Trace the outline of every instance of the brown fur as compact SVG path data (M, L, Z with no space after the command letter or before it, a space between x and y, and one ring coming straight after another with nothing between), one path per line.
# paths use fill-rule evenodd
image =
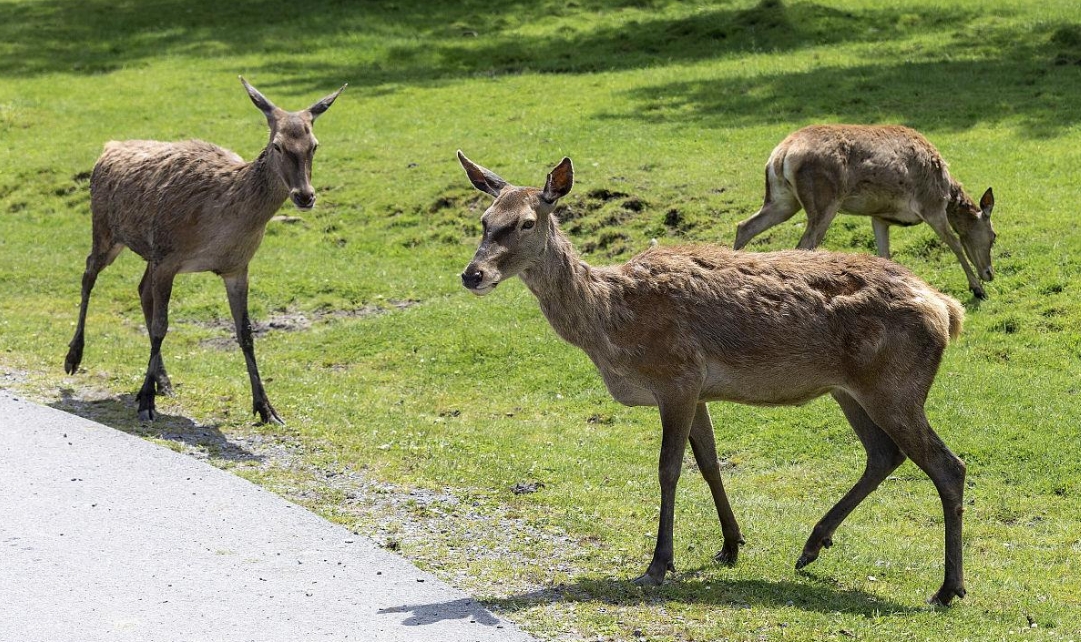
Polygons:
M950 174L946 163L931 143L915 130L900 126L814 125L792 133L774 149L766 166L766 192L761 210L738 225L735 246L739 250L761 232L788 219L802 208L807 212L808 225L798 247L811 250L819 245L838 210L872 217L879 256L889 258L889 226L927 222L956 255L976 296L986 296L979 279L993 280L990 251L996 236L989 220L995 201L989 187L978 206Z
M168 392L171 387L159 350L168 328L168 305L174 277L179 273L210 271L223 277L238 338L246 360L253 393L253 410L264 421L282 422L268 400L257 370L247 309L248 265L261 243L268 221L289 196L299 209L310 209L316 200L310 181L312 158L317 142L312 133L312 122L329 108L343 88L299 112L289 112L276 107L241 77L251 100L265 115L271 131L268 145L254 162L246 163L237 154L204 141L165 142L138 140L107 143L91 175L92 249L86 260L78 325L65 361L65 371L75 374L83 356L86 309L96 277L127 246L148 262L138 291L151 341L151 356L144 384L138 395L140 419L153 420L155 413L154 394Z
M828 393L838 401L868 452L867 470L848 494L816 525L796 566L812 562L850 511L908 456L929 474L941 493L946 515L947 558L945 583L933 599L944 604L963 593L960 551L964 464L947 449L928 424L922 409L947 343L960 332L964 310L957 301L938 292L903 267L880 257L822 252L745 253L708 245L651 248L619 266L593 267L580 260L552 214L554 202L571 190L574 175L568 158L553 170L545 190L512 186L458 153L474 185L497 198L483 216L484 239L462 277L464 285L477 294L487 294L505 279L518 275L536 296L547 319L562 338L584 350L598 368L611 395L623 404L659 406L663 431L659 474L662 488L661 517L654 559L640 583L659 584L673 564L672 527L675 488L687 440L712 491L725 539L718 559L734 564L742 538L721 483L706 402L720 400L759 405L797 405Z

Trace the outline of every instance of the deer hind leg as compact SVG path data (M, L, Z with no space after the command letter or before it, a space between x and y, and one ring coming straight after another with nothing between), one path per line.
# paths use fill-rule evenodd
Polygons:
M928 601L933 604L947 606L955 596L963 598L966 593L963 580L962 539L963 496L966 467L963 461L950 451L931 427L921 405L911 404L906 408L885 404L878 406L866 405L868 412L909 458L929 476L938 491L944 512L945 550L945 570L943 585Z
M637 584L645 586L662 584L668 570L675 572L673 536L675 496L676 488L681 471L682 462L692 423L695 416L697 402L695 393L695 398L687 399L658 400L662 426L662 441L658 467L658 473L661 491L660 516L655 551L647 572L633 581Z
M769 195L759 211L737 225L736 237L733 249L739 250L748 244L754 237L768 229L786 221L800 211L801 207L800 202L789 192L780 190Z
M141 421L153 421L157 414L154 398L158 379L156 374L164 371L161 353L161 347L168 330L168 307L176 271L165 269L159 264L149 263L145 277L149 282L142 287L149 290L152 301L152 314L148 328L151 342L151 350L144 382L137 396L138 406L138 416Z
M248 275L245 268L241 273L223 276L232 316L234 320L237 339L245 358L253 396L253 413L259 415L262 423L273 422L284 426L284 422L278 415L270 403L260 378L254 352L254 344L250 319L248 313Z
M153 291L150 286L151 280L151 267L148 263L138 287L141 305L148 333L151 331L153 321L154 305ZM172 395L172 386L164 366L163 359L159 358L157 370L151 373L155 383L157 394L162 395Z
M720 523L724 540L722 549L716 554L714 559L728 566L734 565L737 560L740 546L744 541L721 480L719 463L716 451L713 428L706 404L699 403L692 421L689 439L696 462L703 477L709 486L715 505Z
M819 247L840 206L839 191L827 175L810 170L797 172L796 192L807 215L807 226L797 246L798 249L810 250Z
M77 325L73 338L69 343L69 351L65 359L65 372L69 374L75 374L82 360L85 341L84 333L89 299L99 273L114 261L116 257L124 248L123 244L113 242L110 234L98 241L96 235L92 249L87 257L85 270L82 279L81 299Z
M865 470L853 487L815 525L796 563L796 569L801 569L816 560L822 548L832 547L832 536L836 529L851 512L893 471L906 459L897 445L869 416L856 400L843 391L834 391L832 395L839 405L862 444L867 454Z

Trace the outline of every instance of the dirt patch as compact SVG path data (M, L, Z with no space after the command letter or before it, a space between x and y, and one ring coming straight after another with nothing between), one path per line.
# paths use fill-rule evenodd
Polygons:
M360 318L375 316L398 310L404 310L419 304L419 300L388 300L385 305L366 304L358 308L342 310L319 309L307 313L288 311L279 313L262 320L255 320L252 324L252 333L255 338L263 337L273 332L294 332L308 330L315 324L331 319ZM202 340L201 345L221 350L233 350L236 345L234 325L231 319L218 318L210 321L194 321L192 325L221 331L223 335Z

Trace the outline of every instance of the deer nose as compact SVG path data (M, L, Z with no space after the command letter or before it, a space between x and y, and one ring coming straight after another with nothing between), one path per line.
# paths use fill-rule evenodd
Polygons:
M467 268L461 275L463 286L469 289L476 289L482 282L484 275L483 271L473 268L474 269Z
M311 209L314 205L316 197L313 191L309 190L294 190L292 193L292 199L297 208L304 209Z

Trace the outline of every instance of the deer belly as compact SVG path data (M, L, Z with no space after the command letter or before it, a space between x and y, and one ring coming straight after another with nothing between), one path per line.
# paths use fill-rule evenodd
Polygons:
M752 370L738 369L719 364L711 364L707 368L700 399L704 401L728 401L750 405L771 406L801 405L821 396L837 386L839 382L831 381L820 372L816 373L797 367L773 368L766 363Z

